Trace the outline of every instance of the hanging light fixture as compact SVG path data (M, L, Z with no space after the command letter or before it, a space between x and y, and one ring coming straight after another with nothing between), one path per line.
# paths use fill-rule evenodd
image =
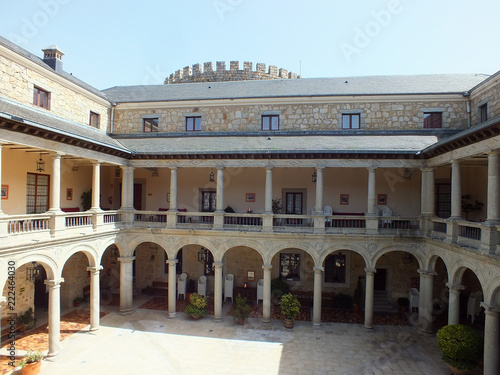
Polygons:
M38 161L36 162L37 166L36 171L41 172L45 171L44 170L44 166L45 162L43 161L41 155L41 151L40 153L40 157Z
M214 182L215 181L213 169L212 170L209 175L209 180L210 182Z
M206 249L202 247L200 251L198 253L198 262L202 263L200 264L205 264L208 260L208 253L207 249Z
M26 271L26 280L31 282L33 283L39 278L40 274L40 270L39 270L37 265L36 262L33 261L31 266L27 266Z
M315 170L312 175L312 182L315 183L317 182L317 174Z

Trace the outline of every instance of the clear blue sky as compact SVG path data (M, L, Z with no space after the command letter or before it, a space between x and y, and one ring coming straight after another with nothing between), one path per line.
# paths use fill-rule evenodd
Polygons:
M176 70L195 63L226 61L228 67L231 60L260 62L301 73L304 78L374 75L438 73L494 73L500 69L500 0L316 0L309 1L287 0L146 0L139 1L93 0L36 0L8 1L2 0L0 34L40 57L42 48L56 43L64 52L64 69L99 89L120 85L161 84L164 78Z

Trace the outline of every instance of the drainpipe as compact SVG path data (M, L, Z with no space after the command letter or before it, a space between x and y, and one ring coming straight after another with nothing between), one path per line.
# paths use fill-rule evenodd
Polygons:
M111 104L112 106L111 113L111 117L110 132L112 135L114 128L114 121L115 111L116 103L112 102Z
M470 128L472 125L471 106L470 93L471 92L466 92L462 95L466 98L467 102L466 103L467 115L467 119L468 123L467 124L467 128Z

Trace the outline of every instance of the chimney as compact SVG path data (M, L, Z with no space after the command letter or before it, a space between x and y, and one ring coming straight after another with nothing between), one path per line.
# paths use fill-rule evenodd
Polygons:
M64 54L57 46L53 45L41 50L44 52L44 56L43 61L53 69L57 72L62 72L63 70L63 66L62 57Z

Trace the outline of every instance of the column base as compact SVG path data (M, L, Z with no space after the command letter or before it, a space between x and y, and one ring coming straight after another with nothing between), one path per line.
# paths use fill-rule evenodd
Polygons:
M421 328L417 327L417 330L422 333L429 334L433 334L434 332L435 331L425 328Z
M313 328L320 328L322 327L321 323L317 323L313 322L312 324Z
M173 319L177 317L177 316L176 312L170 313L169 311L168 316L169 319Z
M121 315L130 315L134 313L135 311L135 309L133 308L128 309L120 310L118 313Z
M373 325L369 326L368 325L364 325L365 330L366 329L371 329L369 330L373 329Z
M57 352L49 353L44 357L46 358L53 358L59 355L60 353L58 350Z
M215 323L223 323L224 320L221 316L220 318L218 317L216 318L215 316L213 319L214 324Z
M92 328L92 327L89 329L89 333L97 333L98 330L99 332L100 327L98 327Z
M262 319L262 323L266 325L270 325L271 323L271 319Z

